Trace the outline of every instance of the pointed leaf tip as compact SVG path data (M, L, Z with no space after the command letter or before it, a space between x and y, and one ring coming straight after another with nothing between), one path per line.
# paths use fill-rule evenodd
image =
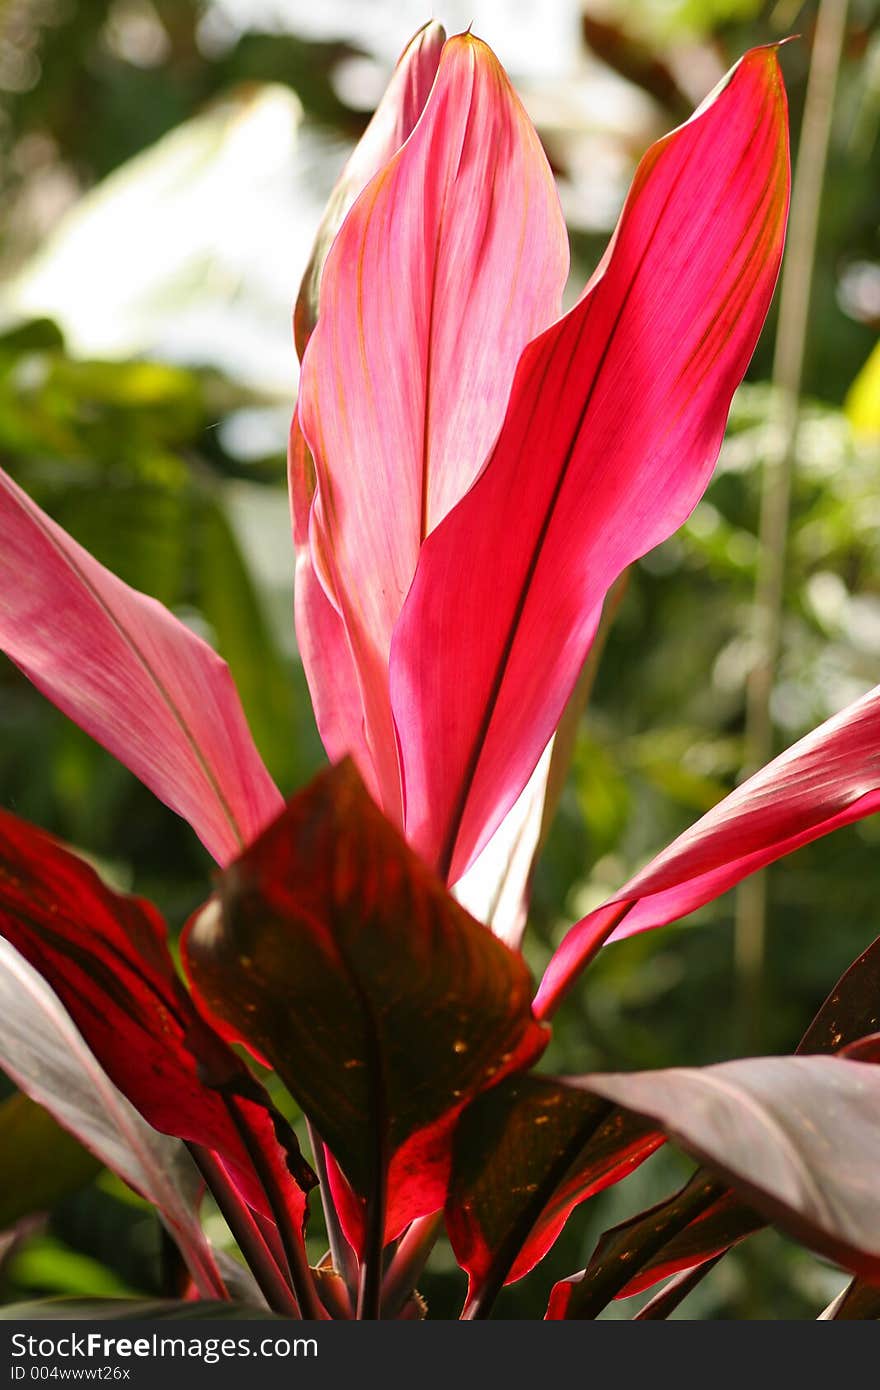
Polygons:
M456 903L375 806L349 760L318 777L220 879L220 912L195 917L187 928L184 947L188 971L207 1009L270 1061L336 1156L360 1201L387 1182L389 1239L407 1222L443 1204L453 1119L468 1100L515 1068L527 1065L543 1048L547 1036L530 1018L528 973L523 962Z
M494 55L481 41L459 37L446 43L423 111L410 137L363 190L341 227L324 265L319 318L303 361L299 421L315 462L317 489L311 516L311 561L343 618L366 735L351 729L349 748L356 749L363 736L373 757L385 812L401 819L396 737L390 708L388 665L392 634L416 568L422 541L457 502L478 473L501 423L517 361L525 343L557 316L568 268L567 236L555 184L539 139ZM317 663L310 672L316 704L322 703Z

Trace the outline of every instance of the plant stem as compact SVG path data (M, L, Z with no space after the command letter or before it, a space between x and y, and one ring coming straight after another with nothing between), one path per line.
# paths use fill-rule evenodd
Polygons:
M799 417L799 406L820 205L829 144L835 92L845 30L847 0L820 0L793 188L787 252L782 277L773 376L779 407L779 450L766 460L762 479L757 577L753 608L753 656L747 682L744 772L749 776L770 760L773 750L771 699L781 643L787 536ZM759 1047L766 938L767 892L764 871L746 880L738 889L736 903L735 952L739 1006L744 1045L748 1051Z
M227 1091L221 1091L226 1107L265 1193L277 1227L289 1268L290 1280L303 1318L325 1320L329 1317L318 1296L309 1266L302 1232L292 1218L283 1194L278 1187L275 1175L241 1115L237 1098Z
M274 1311L292 1318L300 1318L299 1307L253 1218L251 1212L230 1181L224 1169L213 1153L197 1144L191 1142L188 1147L234 1238L270 1308Z
M443 1225L443 1213L441 1211L413 1221L400 1243L387 1271L382 1288L382 1312L384 1317L393 1318L397 1316L409 1295L414 1291L418 1278L424 1267Z
M170 1233L177 1244L198 1291L204 1297L221 1301L230 1301L230 1296L209 1248L200 1249L188 1239L185 1233L176 1228L170 1228Z
M367 1205L365 1247L360 1269L360 1281L356 1315L359 1320L379 1320L382 1314L381 1301L383 1270L384 1238L387 1201L387 1165L384 1154L384 1140L379 1146L376 1180Z
M313 1163L318 1176L322 1203L333 1268L345 1282L350 1292L356 1288L358 1274L356 1257L342 1229L337 1211L333 1201L323 1141L311 1121L307 1119L306 1124L312 1151Z

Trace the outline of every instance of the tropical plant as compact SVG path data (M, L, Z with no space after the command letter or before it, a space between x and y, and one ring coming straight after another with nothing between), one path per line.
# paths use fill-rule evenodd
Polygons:
M645 154L606 255L572 310L559 316L568 263L564 223L542 146L498 62L481 40L427 25L406 48L383 101L332 195L294 313L303 374L290 443L297 635L330 768L285 804L258 755L226 666L162 605L118 581L0 473L0 645L34 684L190 823L220 866L215 891L183 931L184 987L155 908L111 890L82 859L10 814L0 818L0 986L4 1001L0 1062L19 1085L155 1206L190 1271L182 1293L224 1300L231 1290L198 1221L202 1187L213 1193L255 1281L240 1297L287 1317L419 1317L418 1278L443 1222L470 1287L463 1318L486 1317L504 1284L524 1276L545 1256L573 1210L671 1140L703 1165L680 1194L604 1235L587 1270L554 1288L547 1317L593 1317L615 1297L676 1276L640 1316L664 1317L729 1246L770 1220L862 1279L828 1316L876 1315L880 1256L880 1209L870 1185L880 1114L878 947L871 948L840 981L794 1057L745 1059L704 1068L558 1078L536 1071L556 1008L607 940L674 921L778 857L879 807L880 690L871 691L736 789L606 902L570 929L533 997L520 943L555 734L574 709L610 592L630 564L681 526L709 483L731 403L763 326L781 260L789 189L786 100L774 48L749 51L693 117ZM249 1064L232 1043L275 1072L308 1120L312 1163ZM319 1187L331 1250L312 1270L303 1240L310 1193Z

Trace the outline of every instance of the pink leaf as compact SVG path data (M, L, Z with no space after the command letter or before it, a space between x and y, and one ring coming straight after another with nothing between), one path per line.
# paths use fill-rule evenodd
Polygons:
M551 960L536 998L536 1012L545 1018L554 1011L583 968L620 922L616 938L670 923L714 899L754 871L830 832L880 810L880 685L804 738L735 790L669 846L607 902L572 927Z
M321 275L328 251L350 208L370 180L381 170L408 138L420 117L435 77L445 37L443 26L431 20L419 29L402 53L388 86L368 126L348 161L332 192L317 232L310 259L298 295L294 313L294 328L297 351L301 360L318 317Z
M384 809L394 820L402 819L387 671L392 631L415 571L421 542L470 486L500 427L518 356L526 342L557 314L568 262L565 229L551 173L537 136L493 54L469 34L446 43L429 99L410 139L362 192L334 242L323 271L319 320L303 360L299 419L315 461L318 488L312 515L312 559L326 569L321 581L344 619L361 689L368 742L381 773Z
M465 871L525 785L564 708L597 627L606 593L624 567L670 535L685 520L706 487L719 449L731 398L753 352L777 278L787 211L789 176L785 95L774 50L748 53L698 115L649 150L637 174L603 269L575 309L527 347L520 361L506 417L493 453L474 487L427 540L394 637L390 686L406 787L406 834L423 855L453 882Z
M381 804L382 794L373 759L366 741L359 683L343 620L327 596L315 570L309 545L309 516L314 493L314 464L295 414L291 427L288 454L288 474L296 561L294 595L295 622L299 651L310 690L316 723L329 760L335 763L350 755L375 801ZM398 778L395 756L391 771L392 784L396 787Z
M229 671L215 653L159 603L125 585L96 561L41 510L0 469L0 646L41 692L138 776L157 796L188 821L216 860L225 864L273 818L283 803L252 741Z
M361 691L344 624L335 605L327 598L315 569L309 545L310 514L316 487L314 462L300 428L297 409L291 427L288 467L296 560L295 619L300 652L309 686L319 732L331 763L351 755L375 800L399 807L399 775L393 742L380 751L378 774L365 735ZM376 112L336 184L319 227L294 310L294 327L297 350L301 359L318 317L322 271L329 249L351 207L370 180L388 163L412 132L422 112L436 74L445 35L442 26L432 21L421 28L405 49ZM382 776L387 784L383 799Z

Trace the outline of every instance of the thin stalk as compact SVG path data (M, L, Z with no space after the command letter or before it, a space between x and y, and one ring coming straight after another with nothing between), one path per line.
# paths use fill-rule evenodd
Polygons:
M792 197L787 253L782 276L773 376L779 408L779 445L776 454L766 460L762 481L757 578L753 607L753 656L746 687L745 772L749 775L768 762L773 752L771 700L781 642L787 538L799 419L799 406L821 199L847 12L847 0L820 0L816 25ZM767 890L764 872L748 879L739 887L736 900L735 961L742 1031L747 1050L759 1046L766 942Z
M356 1256L343 1232L332 1195L323 1141L310 1120L306 1121L312 1153L313 1162L319 1181L322 1205L333 1267L351 1292L356 1288L358 1275Z
M356 1315L359 1320L379 1320L382 1315L381 1298L383 1275L384 1236L386 1217L387 1193L387 1164L381 1161L378 1165L378 1177L367 1205L367 1224L364 1253L360 1269L360 1281Z
M387 1318L396 1318L409 1295L415 1290L416 1284L443 1226L443 1211L413 1221L402 1239L386 1273L382 1289L382 1315Z
M558 977L552 988L545 989L543 979L533 1002L534 1017L539 1021L546 1021L553 1016L577 980L596 957L603 946L635 905L635 901L629 901L619 905L601 931L594 936L590 943L577 958L576 964L569 964L564 975Z
M291 1216L282 1192L278 1188L275 1175L241 1115L236 1097L224 1091L222 1095L225 1105L264 1191L277 1227L288 1265L291 1284L303 1317L307 1319L327 1320L329 1315L319 1299L308 1262L303 1235Z
M230 1300L230 1296L209 1248L201 1249L179 1228L171 1228L170 1233L177 1244L193 1280L194 1284L200 1295L206 1298L225 1302Z
M300 1312L297 1302L273 1257L249 1209L229 1179L225 1171L213 1153L197 1144L191 1142L188 1147L224 1219L271 1310L291 1318L299 1318Z

